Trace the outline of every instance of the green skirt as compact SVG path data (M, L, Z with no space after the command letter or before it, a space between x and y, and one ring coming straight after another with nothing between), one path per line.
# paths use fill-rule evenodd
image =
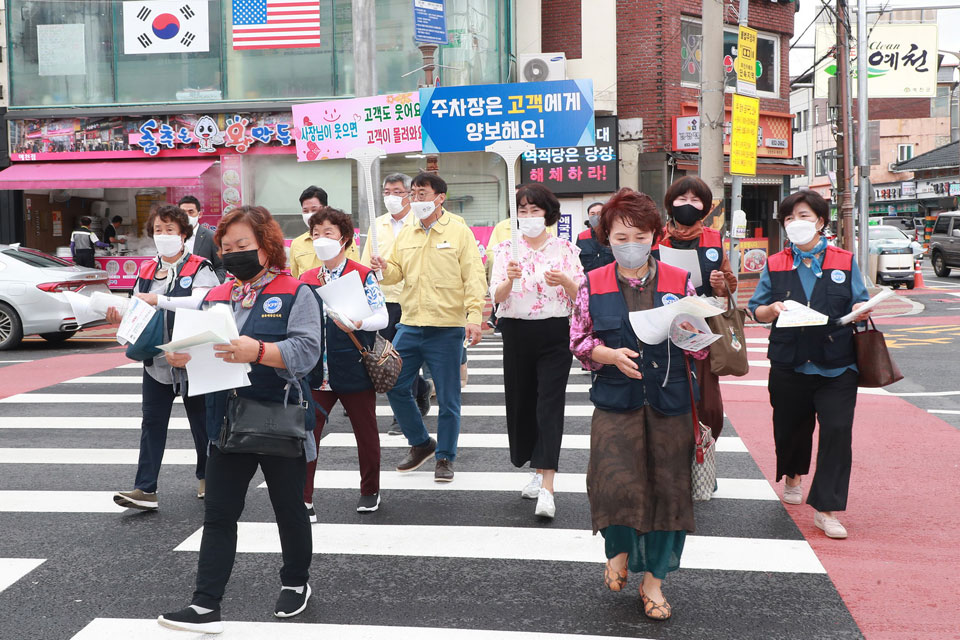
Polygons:
M654 577L663 580L668 572L676 571L679 567L687 531L652 531L641 535L634 529L621 525L611 525L599 531L605 540L605 552L608 560L624 552L628 553L628 568L633 573L650 572Z

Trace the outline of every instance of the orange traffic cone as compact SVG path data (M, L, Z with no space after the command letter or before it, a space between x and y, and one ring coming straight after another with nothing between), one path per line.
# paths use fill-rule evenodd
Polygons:
M921 261L915 261L914 285L914 289L926 288L923 279L921 265Z

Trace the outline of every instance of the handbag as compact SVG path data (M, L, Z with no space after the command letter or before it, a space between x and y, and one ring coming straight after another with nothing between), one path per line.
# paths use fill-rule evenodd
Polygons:
M227 398L225 419L221 429L217 446L223 453L232 454L243 453L295 458L303 454L307 420L310 403L304 399L302 388L297 384L300 402L293 404L264 401L238 396L234 389Z
M371 350L366 349L357 339L351 331L348 335L360 352L362 361L377 393L385 393L391 390L395 385L402 368L402 359L389 340L376 333L374 344Z
M876 388L884 387L903 379L904 377L890 355L882 332L877 330L872 318L868 320L871 327L860 331L855 328L853 337L856 353L857 366L859 371L858 387Z
M719 315L707 318L708 325L713 333L722 337L709 346L709 361L711 372L717 376L731 375L736 376L744 376L749 372L749 368L744 327L746 312L738 307L735 298L727 284L727 309Z
M686 369L691 405L691 413L695 436L695 448L694 455L691 465L691 492L693 501L710 501L716 487L716 442L709 427L699 422L691 377L689 358L685 356L684 361Z

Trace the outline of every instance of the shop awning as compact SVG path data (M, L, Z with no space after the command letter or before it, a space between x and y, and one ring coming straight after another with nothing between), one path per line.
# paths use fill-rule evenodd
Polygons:
M101 161L72 161L40 163L18 163L0 172L0 190L110 188L138 188L151 187L198 186L201 175L216 162L212 159L166 159L157 160Z
M800 163L792 159L782 159L758 157L756 170L757 176L768 175L788 176L805 174L806 170ZM672 152L670 155L676 160L676 169L687 171L697 171L699 158L697 153ZM724 155L724 172L729 174L729 155Z

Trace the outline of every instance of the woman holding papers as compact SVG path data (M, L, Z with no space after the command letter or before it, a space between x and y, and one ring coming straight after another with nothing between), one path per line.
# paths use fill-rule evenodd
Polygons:
M205 472L208 442L206 431L204 396L187 396L188 383L186 371L172 367L163 356L144 361L142 389L142 417L139 461L133 490L117 492L112 499L120 506L148 511L158 509L157 482L166 442L169 420L174 400L178 394L182 397L197 454L196 477L198 481L197 498L205 496ZM220 283L210 262L187 251L184 245L194 232L186 212L173 205L162 205L152 211L146 223L146 234L154 239L158 255L156 259L142 263L135 287L137 297L165 312L164 342L168 342L172 336L176 307L196 308L208 291ZM119 325L121 317L115 308L108 311L108 320Z
M518 468L528 463L535 472L521 494L522 498L537 499L535 515L550 518L555 516L554 477L558 469L563 429L566 388L570 370L569 335L569 318L577 292L584 279L577 246L546 231L560 218L560 203L550 190L539 184L521 186L516 194L520 235L519 261L513 261L511 239L495 246L490 290L503 339L504 379L506 412L511 461ZM513 292L513 283L519 280L521 290Z
M250 364L249 386L207 394L207 428L211 443L207 466L207 492L195 590L190 607L159 616L158 623L168 628L218 634L222 629L220 606L236 555L238 526L250 480L259 468L263 472L279 531L283 563L280 573L282 587L273 612L279 618L293 617L305 610L311 591L308 581L312 552L312 532L301 497L305 479L306 460L314 451L308 437L299 458L250 453L225 453L218 448L221 427L225 421L228 395L234 393L246 403L295 403L310 396L305 379L320 358L321 315L315 297L306 285L283 273L286 261L283 232L268 211L261 207L242 206L227 213L221 220L214 237L221 251L224 269L235 278L211 290L204 301L207 306L224 305L232 312L241 337L214 348L226 363ZM174 367L185 367L191 356L173 353L167 358ZM309 433L314 426L312 412L305 412L304 429Z
M768 387L773 413L774 436L777 459L776 481L786 476L783 497L785 504L801 504L803 497L801 478L809 472L815 422L819 420L820 430L816 470L806 502L815 509L814 524L830 538L847 538L847 532L834 513L845 510L852 462L852 430L857 394L858 375L852 325L839 325L836 320L860 307L869 298L863 279L851 253L829 245L822 234L829 221L829 205L818 193L804 190L784 199L779 208L779 218L790 241L788 248L770 257L748 307L758 322L772 323L767 354L771 364ZM809 326L778 327L776 322L789 300L827 316L827 322ZM869 316L868 310L859 319Z
M654 257L675 266L688 267L674 262L680 251L694 252L696 266L688 268L694 280L701 283L696 289L698 295L726 298L737 290L737 279L731 268L727 254L724 250L720 232L702 224L702 220L709 211L712 198L711 190L705 182L696 176L685 176L675 181L668 189L664 199L664 205L668 218L663 237L654 249ZM699 421L710 427L714 438L718 438L723 428L724 414L719 378L711 370L709 359L696 361L696 375L702 393L697 405Z
M661 621L671 617L671 609L660 588L667 573L678 568L687 532L695 530L691 490L691 462L694 445L694 430L691 415L691 390L682 352L668 340L653 345L640 342L629 321L629 312L650 310L695 294L687 272L651 258L651 249L663 232L656 204L647 195L623 188L603 206L598 233L599 241L611 247L616 262L591 271L577 297L570 332L570 350L593 373L590 397L595 406L591 427L591 448L587 479L594 534L599 530L605 539L606 555L605 582L612 591L621 591L627 580L628 570L644 573L639 593L645 616ZM693 358L705 358L707 351L693 352Z
M361 487L357 512L375 512L379 506L380 444L376 418L376 394L356 346L350 338L350 333L366 348L372 348L378 331L387 327L389 320L385 299L375 274L370 268L346 258L345 253L353 242L353 224L351 218L341 211L326 206L310 217L308 222L315 252L322 265L302 274L299 279L317 290L352 274L357 273L355 297L364 298L363 317L356 317L321 300L324 319L321 337L322 355L309 380L317 407L314 437L318 447L326 417L339 399L348 414L357 443L361 478ZM314 476L317 464L316 460L308 463L303 496L311 522L317 522L313 504Z

